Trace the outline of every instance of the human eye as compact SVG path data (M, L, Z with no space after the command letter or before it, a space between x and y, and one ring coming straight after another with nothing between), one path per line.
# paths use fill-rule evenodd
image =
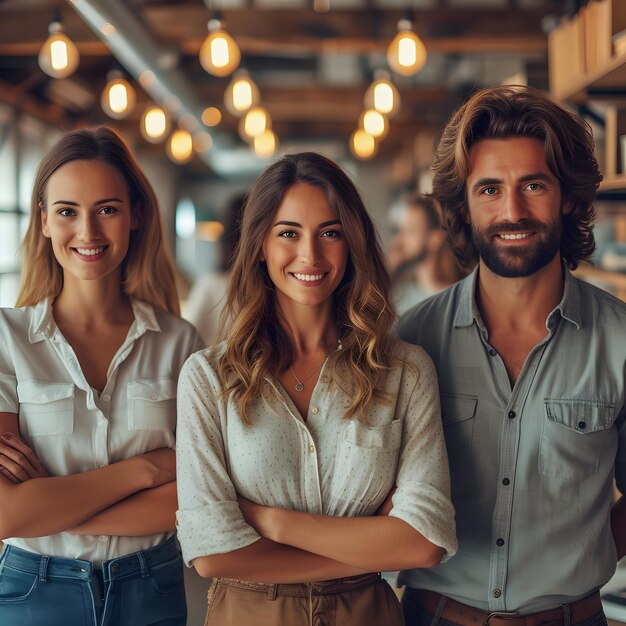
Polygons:
M57 211L57 214L63 217L68 217L75 216L76 212L72 209L68 208L62 208Z
M321 237L326 238L339 238L343 235L340 231L336 230L326 230L321 233Z
M104 206L97 212L100 214L106 215L110 215L115 213L118 212L118 209L114 207L110 206Z
M295 231L291 230L284 230L286 231L281 231L278 236L284 238L289 239L293 239L297 237L297 233Z
M540 183L534 182L532 182L527 185L527 189L530 191L537 191L542 190L544 186Z
M481 190L481 195L493 196L497 194L497 189L498 188L490 186L492 187L486 187Z

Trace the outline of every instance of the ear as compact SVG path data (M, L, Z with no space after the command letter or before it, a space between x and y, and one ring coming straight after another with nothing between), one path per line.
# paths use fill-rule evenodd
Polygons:
M569 200L563 200L562 203L562 214L569 214L573 209L572 202Z
M428 247L431 252L437 252L441 249L444 244L446 240L446 232L438 228L433 230L429 234L428 243Z
M43 205L40 201L39 205L42 230L43 236L50 239L50 232L47 223L47 216L48 216L47 212L43 206Z

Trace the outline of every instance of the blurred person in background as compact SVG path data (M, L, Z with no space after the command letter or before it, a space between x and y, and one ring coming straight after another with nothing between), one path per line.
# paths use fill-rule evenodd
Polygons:
M235 254L239 236L239 229L243 208L246 198L246 194L238 194L229 201L222 215L222 221L224 228L223 234L220 240L220 264L217 271L203 274L194 282L183 308L183 316L194 325L203 338L206 346L214 345L220 336L222 320L222 313L226 299L230 266Z
M458 263L449 245L446 232L441 226L435 203L429 197L419 194L414 194L407 199L405 208L397 233L392 242L389 256L391 261L393 281L392 296L397 310L400 315L416 304L453 284L467 275Z

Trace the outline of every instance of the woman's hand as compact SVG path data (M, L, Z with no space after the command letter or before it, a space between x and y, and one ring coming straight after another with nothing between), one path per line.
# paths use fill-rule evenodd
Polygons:
M277 519L276 512L280 511L280 509L257 504L245 498L238 496L238 501L240 509L247 523L251 526L263 537L276 541Z
M32 449L15 434L6 432L0 435L0 473L14 483L20 483L35 478L40 478L49 477L49 473L41 463Z

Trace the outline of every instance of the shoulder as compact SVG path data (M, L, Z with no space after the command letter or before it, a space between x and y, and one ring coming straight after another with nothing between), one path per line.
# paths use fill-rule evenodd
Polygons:
M397 368L400 372L402 377L406 379L412 379L416 383L421 379L430 378L435 372L435 367L431 358L427 352L422 346L408 343L398 338L393 338L390 347L390 353L395 362L393 369Z
M442 328L447 328L452 324L459 305L466 289L466 283L471 280L471 275L440 292L426 299L410 309L400 318L397 331L399 337L411 343L419 343L419 339L423 329L430 333L437 332Z
M219 362L226 348L226 340L213 346L194 352L186 361L181 372L181 378L201 378L205 380L209 379L216 383L219 379L218 373L219 369Z
M194 336L197 332L193 324L179 316L154 306L153 307L154 314L162 333L174 334L181 336Z
M582 310L583 314L588 311L594 318L598 316L608 316L618 318L622 323L626 322L626 303L604 290L594 285L575 277L572 277L580 290Z

